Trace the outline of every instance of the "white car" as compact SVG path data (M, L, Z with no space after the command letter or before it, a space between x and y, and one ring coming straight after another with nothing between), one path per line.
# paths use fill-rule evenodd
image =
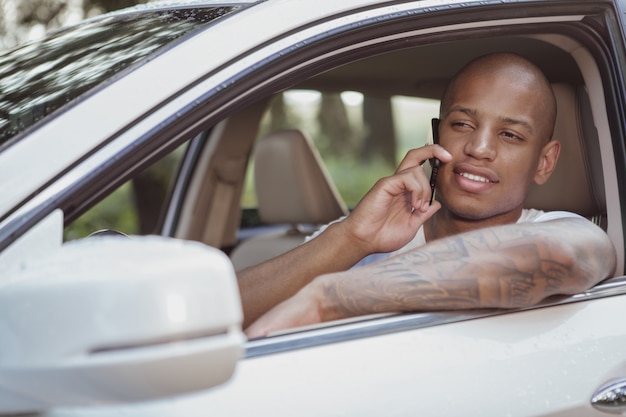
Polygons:
M91 19L0 55L0 414L90 417L227 416L593 416L626 413L626 280L624 272L626 217L626 78L625 2L621 0L436 0L379 2L372 0L296 0L228 1L206 0L146 5ZM492 51L518 52L540 66L553 84L560 108L555 135L564 144L559 166L549 182L529 195L528 207L570 210L588 217L606 230L618 253L616 276L581 294L553 298L527 309L375 315L288 331L249 341L245 339L235 271L276 255L302 242L309 231L346 213L395 156L428 140L427 123L450 76L466 61ZM145 191L159 182L151 169L165 174L169 193ZM87 236L103 228L114 229L129 236ZM125 212L106 224L109 207ZM366 185L347 183L351 172ZM139 220L124 224L129 212Z

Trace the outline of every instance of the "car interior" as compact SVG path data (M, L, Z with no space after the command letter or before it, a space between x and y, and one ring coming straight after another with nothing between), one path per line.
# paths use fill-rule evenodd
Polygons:
M618 276L623 269L623 249L622 222L603 83L597 64L586 47L573 38L553 33L517 35L456 40L396 49L347 63L293 84L288 88L326 92L356 91L365 95L418 97L438 100L449 78L466 62L477 56L496 51L516 52L528 58L542 68L551 82L558 102L558 115L554 135L562 144L558 166L548 183L532 190L526 202L527 207L545 210L568 210L584 215L609 232L619 255ZM314 143L301 125L287 125L266 134L260 134L261 121L272 100L268 97L231 116L213 129L196 159L195 169L177 212L176 221L165 222L172 236L200 241L223 249L229 253L237 269L241 269L277 255L301 243L314 228L347 214L348 210ZM241 233L241 196L249 165L253 173L258 203L258 214L263 224L277 226L250 234Z

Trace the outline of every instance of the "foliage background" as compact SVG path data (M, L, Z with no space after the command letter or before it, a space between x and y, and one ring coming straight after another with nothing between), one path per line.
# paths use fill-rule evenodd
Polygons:
M147 2L143 0L0 0L0 49L4 50L9 49L23 42L41 37L47 32L65 25L77 22L85 18L97 15L106 12Z

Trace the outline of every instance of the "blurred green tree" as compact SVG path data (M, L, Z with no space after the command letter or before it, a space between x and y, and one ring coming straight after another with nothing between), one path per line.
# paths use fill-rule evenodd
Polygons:
M377 159L382 159L387 166L393 169L396 165L397 142L391 99L390 97L378 97L369 95L364 97L363 110L363 119L366 127L365 132L365 137L361 147L360 156L364 159L370 161Z
M140 3L144 3L147 1L129 0L84 0L85 10L89 10L95 8L100 8L106 11L110 11L117 10L135 5Z
M8 49L31 39L37 38L49 31L80 20L84 18L146 2L148 0L0 0L0 49Z

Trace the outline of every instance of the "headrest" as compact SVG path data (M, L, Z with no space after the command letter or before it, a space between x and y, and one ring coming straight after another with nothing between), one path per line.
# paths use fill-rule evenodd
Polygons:
M332 182L317 151L300 130L281 130L270 133L259 141L256 146L254 160L254 177L260 218L267 224L324 224L347 214L346 206Z
M597 132L592 120L590 106L587 94L583 87L577 89L570 85L562 84L553 84L553 88L557 101L557 116L553 138L561 143L561 149L557 166L550 178L544 185L538 186L534 185L525 202L525 207L546 210L564 210L574 212L595 220L606 216L606 201L604 191L602 169Z

